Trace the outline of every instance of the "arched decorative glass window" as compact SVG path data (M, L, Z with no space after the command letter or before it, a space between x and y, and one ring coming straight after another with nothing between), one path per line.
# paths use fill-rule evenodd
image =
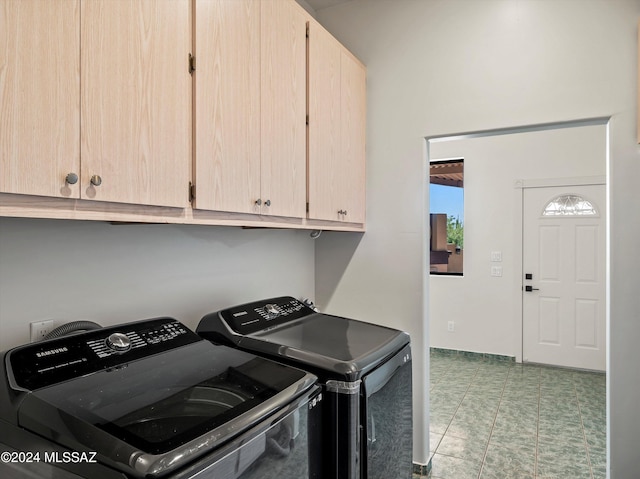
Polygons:
M598 214L596 208L591 202L580 196L576 195L561 195L550 201L546 206L543 212L543 216L594 216Z

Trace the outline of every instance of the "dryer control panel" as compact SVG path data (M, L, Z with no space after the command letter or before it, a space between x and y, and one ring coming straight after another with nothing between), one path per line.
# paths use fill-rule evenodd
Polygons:
M217 313L222 320L235 332L242 335L246 335L284 324L307 316L314 313L314 310L302 302L292 297L285 296L249 303L224 310Z

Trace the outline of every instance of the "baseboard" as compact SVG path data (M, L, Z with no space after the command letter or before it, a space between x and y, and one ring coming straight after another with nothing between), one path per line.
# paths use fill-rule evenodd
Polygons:
M500 355L496 354L475 352L442 348L431 347L429 351L433 354L451 355L455 355L479 359L483 359L492 360L502 361L515 362L515 356Z
M413 474L418 474L422 476L428 477L430 475L432 468L432 463L431 458L428 463L426 465L422 464L413 463Z

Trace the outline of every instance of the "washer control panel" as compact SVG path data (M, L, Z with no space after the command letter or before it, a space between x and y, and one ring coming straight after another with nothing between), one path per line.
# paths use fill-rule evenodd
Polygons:
M94 351L99 358L104 358L116 354L121 354L133 349L147 346L164 344L175 340L181 336L191 332L181 324L176 321L172 323L164 323L147 328L134 329L117 331L109 335L105 338L101 337L87 341L87 345Z
M173 318L159 318L94 330L46 341L29 344L9 351L7 355L13 377L12 382L19 388L31 390L46 386L101 370L118 367L132 361L201 340L200 337Z
M223 310L218 313L220 317L234 332L245 335L284 324L296 320L316 312L305 304L295 298L286 296L269 299L246 304Z

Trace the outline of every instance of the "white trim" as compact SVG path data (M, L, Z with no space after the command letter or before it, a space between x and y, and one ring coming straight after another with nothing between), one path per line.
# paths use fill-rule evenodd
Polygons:
M572 186L599 185L606 185L606 176L599 176L572 177L562 178L552 178L530 179L520 179L515 181L514 188L520 189L527 188L538 188Z
M430 145L428 141L423 141L423 158L427 161L423 161L422 202L422 222L421 226L422 260L422 335L421 339L423 347L422 351L413 351L414 359L418 358L425 367L422 382L414 380L413 384L422 384L422 389L418 394L414 394L414 418L420 425L421 429L417 434L423 449L418 457L413 455L413 462L431 464L430 425L430 320L429 314L430 294L430 276L429 272L430 262L429 244L430 240L430 223L429 218L430 184L429 180L430 164ZM419 400L421 404L416 404L416 395Z
M611 333L611 223L612 214L611 205L612 192L611 189L612 167L611 154L612 149L611 142L612 119L606 124L605 135L606 146L605 150L606 174L607 179L606 183L605 204L606 215L605 222L605 276L606 326L606 411L606 474L608 479L611 477L611 393L612 389L611 382L611 342L610 344Z
M586 119L555 122L500 128L450 134L427 136L426 138L428 142L434 142L455 141L463 139L467 139L494 136L550 130L598 125L607 125L611 117L608 116L604 117L597 117Z
M514 191L514 205L517 212L514 221L514 239L513 250L514 254L513 258L514 272L521 281L513 281L513 289L512 294L515 299L514 303L515 333L514 339L516 343L515 352L516 362L523 363L523 320L523 297L522 293L523 275L523 241L524 235L523 231L524 225L523 214L524 202L524 188L516 188Z

